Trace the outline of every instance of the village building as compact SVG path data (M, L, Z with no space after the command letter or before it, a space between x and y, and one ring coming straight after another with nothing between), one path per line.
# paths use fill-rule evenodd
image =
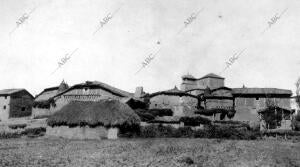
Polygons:
M169 90L156 92L149 95L145 96L145 98L149 98L149 109L170 109L173 111L173 115L176 116L182 116L195 114L193 112L197 109L198 103L198 101L197 96L190 94L180 90L175 86L174 88Z
M86 82L79 84L74 85L62 92L58 94L53 97L53 105L50 106L51 113L53 113L59 110L70 102L75 101L97 101L105 99L110 99L121 100L125 99L129 97L133 97L133 94L119 89L104 83L97 81L86 81Z
M292 91L290 90L281 89L273 88L248 88L244 87L242 88L234 88L232 92L233 95L235 99L235 106L236 114L234 118L233 117L234 120L247 121L255 121L259 120L259 116L258 116L257 112L268 107L268 105L274 105L283 109L287 110L291 110L290 97L291 99ZM267 104L270 103L272 104Z
M4 90L0 90L0 120L2 121L6 121L11 118L15 118L24 117L30 116L32 112L32 106L34 97L26 90L24 89L2 89Z
M190 74L182 76L181 90L175 89L150 94L150 108L170 108L175 111L175 115L184 115L186 114L176 114L179 107L180 108L187 108L191 111L188 113L198 110L197 113L202 109L211 110L220 109L218 110L234 111L234 117L229 119L233 120L254 122L260 120L258 112L259 111L267 107L267 101L272 101L279 107L286 110L291 110L290 98L293 93L289 90L273 88L248 88L244 86L241 88L231 88L225 86L225 78L212 73L210 73L200 78L196 78ZM213 114L213 119L220 118L221 114L214 115ZM178 112L179 113L185 113L183 112ZM187 97L189 98L182 98Z
M63 80L59 86L47 88L45 89L35 97L32 110L32 117L35 118L40 116L44 116L51 115L50 105L53 104L54 99L52 98L58 94L68 89L69 87L67 83Z
M297 102L297 97L298 99L300 98L296 96L292 96L294 97L291 97L291 109L294 110L294 114L297 115L299 112L300 114L300 111L299 106Z
M140 124L140 119L138 115L127 105L123 103L118 100L112 99L103 99L96 101L73 101L63 107L58 111L49 117L47 121L47 129L46 134L49 136L54 136L75 139L114 139L118 138L120 134L123 134L128 132L136 127Z

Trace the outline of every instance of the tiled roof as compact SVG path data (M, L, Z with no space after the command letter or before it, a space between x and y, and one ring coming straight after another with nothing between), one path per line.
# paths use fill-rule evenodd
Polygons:
M179 90L175 85L175 88L169 90L156 92L149 95L145 95L144 97L146 96L153 97L158 95L162 95L177 96L188 96L192 97L197 98L196 96L188 93L184 91Z
M124 97L132 97L133 95L133 93L130 93L119 89L104 83L97 81L86 81L86 82L78 84L77 84L62 92L56 95L56 96L54 97L59 96L69 91L77 88L90 87L98 87L108 91L114 94Z
M213 73L210 73L198 79L199 81L199 79L210 78L215 78L224 79L224 78Z
M47 88L45 89L39 94L35 97L35 101L40 101L47 100L53 97L59 93L58 91L58 87L50 87L52 88Z
M292 95L292 91L290 90L274 88L233 88L232 94L277 94Z
M0 90L0 95L8 95L21 91L26 89L2 89L4 90Z
M185 78L188 79L197 79L195 77L189 74L185 75L183 75L182 78L185 79Z

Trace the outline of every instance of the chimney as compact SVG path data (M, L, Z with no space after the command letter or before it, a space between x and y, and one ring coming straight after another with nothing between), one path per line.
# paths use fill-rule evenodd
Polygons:
M134 97L140 98L144 93L143 91L143 87L141 86L138 87L137 86L134 94Z

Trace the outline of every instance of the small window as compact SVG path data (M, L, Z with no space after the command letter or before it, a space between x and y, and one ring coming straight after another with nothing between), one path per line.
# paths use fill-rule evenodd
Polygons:
M259 100L259 97L256 97L256 100Z
M7 96L5 96L5 99L7 99Z
M4 104L3 109L6 109L6 105L5 106Z
M21 111L25 111L25 107L23 107L22 106Z

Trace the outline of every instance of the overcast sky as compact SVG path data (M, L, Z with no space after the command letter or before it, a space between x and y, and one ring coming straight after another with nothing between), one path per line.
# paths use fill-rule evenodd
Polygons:
M180 85L182 75L189 73L198 78L208 73L215 73L225 77L225 85L229 87L241 87L244 83L245 87L274 87L295 90L295 83L300 74L300 0L294 0L170 0L47 0L0 0L0 89L13 88L25 88L35 95L47 87L57 86L63 79L71 85L83 82L87 80L97 80L127 91L134 92L136 86L143 86L146 92L153 92L172 88ZM154 54L160 49L155 58L144 68L136 74L149 54ZM235 54L244 50L242 54L223 72L227 62ZM58 69L58 64L65 55L71 53L77 49L68 61ZM112 17L93 35L100 23L110 12ZM201 12L186 27L184 23L192 14L199 11ZM17 22L25 13L29 13L33 12L17 27ZM273 21L270 27L268 23L275 16L283 15Z

